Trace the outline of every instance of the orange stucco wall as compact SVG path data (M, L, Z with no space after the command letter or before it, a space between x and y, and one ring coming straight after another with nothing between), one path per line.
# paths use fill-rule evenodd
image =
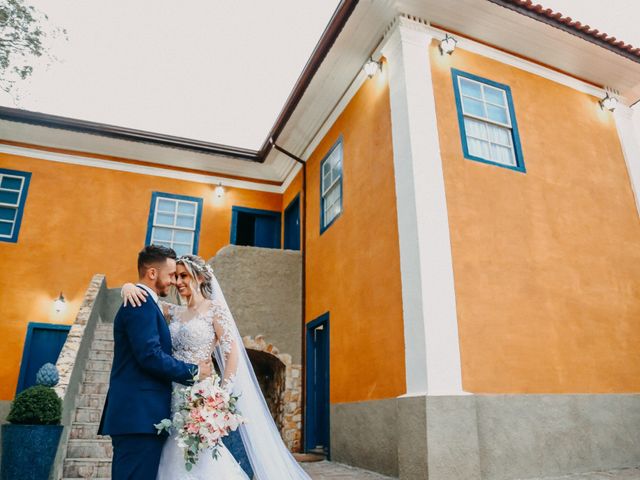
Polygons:
M330 315L330 397L332 403L387 398L402 394L405 390L404 347L400 271L388 86L384 75L380 75L362 86L308 160L307 173L308 192L306 318L311 321L328 311ZM321 160L341 135L343 139L343 214L320 236L319 173Z
M231 207L235 205L281 211L282 195L227 187L223 199L214 198L212 186L185 181L0 154L0 167L33 173L17 243L0 242L0 304L2 308L0 336L3 340L0 367L0 399L12 399L15 389L28 322L72 323L90 279L94 273L105 273L111 287L137 279L136 264L137 252L144 246L152 192L156 191L204 198L198 254L206 258L211 257L230 241ZM66 311L57 316L51 307L60 290L64 292L68 305Z
M458 49L450 56L441 56L433 44L430 51L451 236L464 390L473 392L502 393L639 392L640 386L640 224L612 114L600 110L596 98L510 66ZM451 73L452 67L511 86L527 174L463 159Z

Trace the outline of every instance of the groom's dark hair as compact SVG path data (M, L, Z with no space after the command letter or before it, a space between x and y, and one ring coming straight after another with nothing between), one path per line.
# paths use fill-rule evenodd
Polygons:
M149 245L144 247L145 248L138 253L138 272L140 278L144 277L148 268L152 266L155 263L164 263L168 258L176 260L177 258L176 252L172 249L167 247L156 245Z

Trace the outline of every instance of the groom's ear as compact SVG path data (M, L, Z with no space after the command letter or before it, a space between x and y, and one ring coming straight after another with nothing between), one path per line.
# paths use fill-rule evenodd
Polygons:
M158 270L157 268L153 266L149 266L146 272L145 273L145 277L149 278L151 280L156 280L158 276Z

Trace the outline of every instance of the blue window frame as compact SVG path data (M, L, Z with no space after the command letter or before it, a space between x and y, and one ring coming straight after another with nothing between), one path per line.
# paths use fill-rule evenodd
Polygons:
M526 172L524 162L510 87L484 78L452 68L452 74L454 90L464 157L468 159L499 166L517 171Z
M13 243L17 242L29 185L32 173L5 169L0 169L0 241Z
M343 176L343 141L341 136L321 162L320 169L320 235L342 214L343 208L343 184L342 180Z
M199 237L203 202L202 198L193 197L157 192L153 192L151 203L146 240L146 245L155 244L173 248L178 256L189 254L197 254L198 250Z
M281 248L281 212L249 208L237 206L232 206L232 219L230 240L231 244L237 245L252 246L264 248Z

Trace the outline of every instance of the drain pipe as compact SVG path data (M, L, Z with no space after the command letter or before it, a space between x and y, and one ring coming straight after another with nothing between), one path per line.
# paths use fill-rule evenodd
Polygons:
M302 187L301 189L303 200L301 234L302 252L302 277L301 281L302 285L302 313L301 317L302 325L302 333L301 337L302 352L301 391L301 413L302 434L301 451L305 451L304 440L305 430L304 425L305 421L306 379L306 287L306 254L307 250L306 237L307 209L307 193L306 188L307 182L306 167L307 165L305 161L276 144L273 138L269 138L269 143L274 149L280 152L302 165Z

